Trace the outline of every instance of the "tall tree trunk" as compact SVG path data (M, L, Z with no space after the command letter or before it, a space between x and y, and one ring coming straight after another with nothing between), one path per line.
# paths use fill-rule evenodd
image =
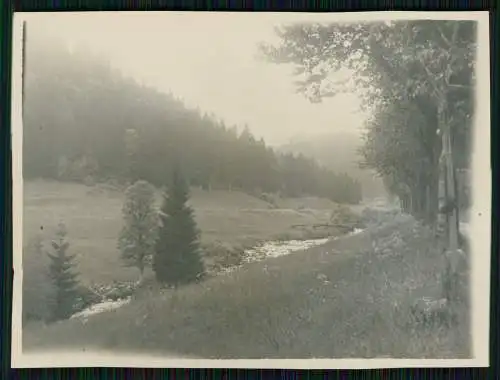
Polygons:
M451 141L451 129L445 114L446 106L446 98L441 98L439 106L439 124L442 132L443 146L443 151L445 163L445 171L444 169L446 194L445 201L448 218L446 226L447 234L446 267L444 286L444 294L447 300L452 302L458 299L459 295L458 282L458 264L460 259L458 250L459 246L459 238L456 197L456 183Z
M435 232L438 223L440 191L440 183L441 173L440 158L442 151L442 138L437 133L439 126L439 121L437 113L437 108L434 108L435 112L430 113L428 116L429 122L430 122L437 127L432 130L432 134L428 136L431 141L429 154L431 158L431 164L429 170L429 196L428 200L429 204L429 222Z
M419 220L425 219L425 211L426 183L420 177L420 181L413 186L411 190L412 208L411 212L414 217Z
M446 170L447 163L445 162L441 173L443 177L443 186L444 192L442 197L443 201L442 207L446 208L446 207L448 200L448 179L446 174L447 172L447 168ZM445 220L444 228L446 241L449 241L449 222L450 218L448 212L444 212L444 222Z
M439 208L439 163L437 162L433 165L429 183L429 196L428 200L429 206L429 221L432 226L436 226L435 225L437 221L437 216Z
M419 217L420 201L419 196L418 185L414 185L411 189L410 195L411 201L411 213L414 217L418 219Z
M413 207L413 201L411 195L409 193L405 193L406 205L406 212L410 215Z
M427 180L424 178L422 178L421 181L418 186L419 190L418 194L420 203L419 208L419 218L425 222L427 221L427 211L426 213L427 205L427 195L428 191Z
M425 201L425 221L429 227L433 230L435 230L437 219L437 215L439 207L438 192L438 179L432 178L435 176L431 175L430 179L426 186Z
M448 238L448 246L449 250L454 251L458 248L458 225L457 210L456 183L454 165L451 153L450 132L449 130L443 134L445 141L444 140L445 145L446 173L447 193L446 195L447 203L453 205L449 211L448 230L449 231Z
M142 284L144 280L144 264L142 261L138 263L137 266L139 270L140 274L139 280L139 284Z
M455 206L456 214L456 222L457 234L460 235L460 203L461 199L459 190L460 182L459 178L458 177L458 172L456 167L454 165L454 188L455 200L456 208Z
M425 222L429 224L430 226L431 222L431 215L432 211L430 207L431 199L431 192L430 183L427 183L425 187L425 211L424 209L425 215Z

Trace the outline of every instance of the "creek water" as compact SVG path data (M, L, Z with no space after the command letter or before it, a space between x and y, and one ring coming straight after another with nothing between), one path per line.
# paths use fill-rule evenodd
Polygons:
M315 239L302 240L274 241L269 241L260 245L244 251L243 256L242 264L235 266L224 268L220 273L222 275L236 270L247 263L260 261L271 258L297 253L304 252L309 248L324 244L329 241L339 239L337 238L358 234L364 230L356 228L349 233L334 237ZM92 305L81 311L72 315L71 319L77 318L85 320L90 316L119 308L130 302L131 296L123 299L113 301L109 300Z

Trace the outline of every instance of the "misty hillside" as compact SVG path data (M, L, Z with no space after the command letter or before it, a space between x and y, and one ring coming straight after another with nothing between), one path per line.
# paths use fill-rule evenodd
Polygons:
M363 142L359 136L353 133L343 132L333 132L333 133L310 136L305 135L293 138L290 142L279 147L279 151L298 154L298 152L314 159L319 163L338 173L346 173L360 182L362 187L363 195L366 198L385 196L385 191L381 180L375 176L373 172L365 169L360 169L358 165L359 159L358 151Z
M360 183L347 176L325 169L314 161L300 155L275 153L263 140L257 140L247 127L239 132L237 126L229 127L215 117L202 114L199 110L189 109L172 94L166 94L142 85L120 74L102 59L79 47L68 48L40 35L33 37L35 30L29 28L26 61L24 125L24 174L26 178L43 178L91 183L113 180L126 182L140 178L159 186L164 184L172 165L179 163L191 185L206 188L238 189L253 194L278 193L288 196L311 195L325 197L340 203L358 203L361 199Z

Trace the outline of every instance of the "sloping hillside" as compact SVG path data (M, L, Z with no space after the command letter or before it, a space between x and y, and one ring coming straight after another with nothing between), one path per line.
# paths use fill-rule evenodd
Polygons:
M322 170L315 161L292 157L281 157L262 140L255 139L249 127L226 126L217 116L209 116L196 109L191 109L174 96L140 84L133 79L126 77L100 57L78 47L70 49L52 39L36 35L38 30L29 27L26 56L24 112L23 121L23 175L28 179L41 178L88 183L142 179L158 186L165 185L174 164L179 164L185 177L191 185L211 189L238 190L254 194L263 193L281 193L287 196L309 195L326 197L335 201L355 204L360 201L360 186L349 177L336 175L330 170Z

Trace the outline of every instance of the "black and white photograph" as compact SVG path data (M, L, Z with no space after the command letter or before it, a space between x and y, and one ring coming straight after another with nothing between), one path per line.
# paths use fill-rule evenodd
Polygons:
M488 366L491 219L489 18L487 12L375 12L357 13L163 12L92 12L18 13L14 15L12 93L14 276L12 347L12 367L120 367L367 368Z

